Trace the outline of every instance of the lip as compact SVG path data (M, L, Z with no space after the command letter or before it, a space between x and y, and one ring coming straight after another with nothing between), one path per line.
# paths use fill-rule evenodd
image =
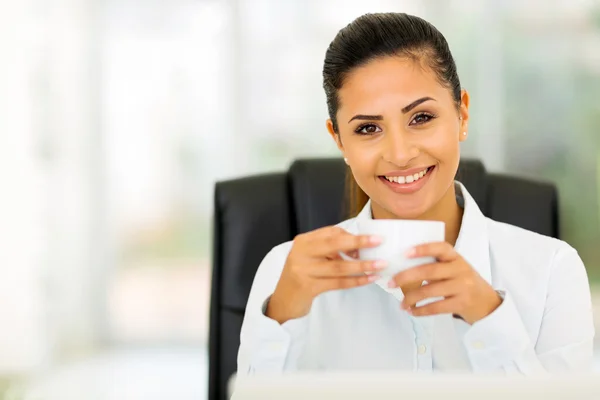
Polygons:
M429 165L427 166L418 167L414 168L405 170L399 170L393 171L386 173L380 175L383 176L393 176L391 177L399 176L403 176L414 175L415 173L419 173L427 168L433 167L435 165Z
M419 190L427 183L431 176L435 171L436 166L431 166L426 175L418 180L414 182L410 183L400 184L395 182L391 182L386 179L382 176L378 177L386 186L396 193L405 194L409 194L417 192ZM402 171L402 175L410 175L411 170L405 170L407 171ZM425 168L415 169L413 173L420 172ZM385 176L400 176L400 175L387 174Z

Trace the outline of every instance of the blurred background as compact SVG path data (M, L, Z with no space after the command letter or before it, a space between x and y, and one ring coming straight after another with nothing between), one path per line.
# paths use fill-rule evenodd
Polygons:
M294 158L332 156L338 152L325 130L326 106L320 80L324 52L338 30L365 12L402 11L425 17L444 33L455 56L463 86L472 93L470 138L463 146L463 155L481 158L489 169L553 181L560 187L562 237L580 251L593 285L600 279L600 2L592 0L149 0L1 0L0 5L0 319L0 392L5 399L205 399L207 392L207 344L213 183L219 180L286 168Z

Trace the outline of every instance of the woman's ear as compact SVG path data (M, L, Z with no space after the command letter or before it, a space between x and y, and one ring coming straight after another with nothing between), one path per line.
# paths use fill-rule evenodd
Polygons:
M470 100L469 94L464 88L461 92L461 103L459 111L459 116L460 120L459 127L459 141L465 141L468 135L469 108L469 104Z
M342 153L342 155L344 151L342 143L339 134L335 131L334 127L333 122L330 118L326 122L326 126L329 133L333 139L335 141L338 148Z

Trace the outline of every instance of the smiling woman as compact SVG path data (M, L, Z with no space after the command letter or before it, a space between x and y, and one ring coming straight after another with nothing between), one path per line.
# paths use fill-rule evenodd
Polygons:
M238 361L238 375L302 369L392 369L420 371L462 370L529 374L590 369L594 334L589 288L585 268L576 251L567 243L486 218L464 186L455 179L460 157L460 144L468 138L469 94L460 84L453 57L441 32L421 18L399 13L365 14L340 31L327 50L322 76L330 115L326 127L348 164L350 180L349 195L356 206L353 217L335 226L310 231L274 248L264 259L255 277L244 318ZM378 275L394 260L348 260L339 253L355 253L357 249L378 247L383 238L359 234L360 221L370 219L444 221L446 241L420 244L405 253L407 258L427 258L433 262L401 271L386 281Z
M468 137L462 133L467 132L469 96L465 90L447 90L459 84L456 72L448 78L443 75L444 68L438 66L439 72L429 66L427 51L418 50L418 43L410 44L404 52L411 55L397 56L391 43L388 56L377 58L348 70L348 64L327 63L329 59L335 60L344 59L335 53L345 48L345 43L338 43L334 40L327 55L324 72L324 85L328 98L330 117L327 128L345 157L358 186L370 200L374 218L395 218L441 220L447 223L447 234L455 240L461 211L456 202L453 182L460 158L459 143ZM342 85L336 90L334 74L346 76ZM427 179L414 181L414 175L428 170ZM435 51L447 55L447 62L455 65L451 55L443 49ZM351 32L337 40L351 40ZM384 177L400 177L391 182ZM357 208L365 205L355 201Z

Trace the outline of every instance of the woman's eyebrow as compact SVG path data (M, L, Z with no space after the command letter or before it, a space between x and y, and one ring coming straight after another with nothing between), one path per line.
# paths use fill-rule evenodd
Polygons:
M401 109L402 113L405 114L412 110L412 109L425 102L430 100L437 101L433 98L429 97L424 97L414 101L408 105ZM357 114L351 118L348 122L349 123L354 120L383 120L383 115L369 115Z
M347 122L349 123L354 120L383 120L383 116L381 115L365 115L359 114L354 116Z
M403 108L401 110L403 114L406 114L407 113L417 106L427 101L431 100L435 101L436 100L430 97L424 97L414 101L408 105Z

